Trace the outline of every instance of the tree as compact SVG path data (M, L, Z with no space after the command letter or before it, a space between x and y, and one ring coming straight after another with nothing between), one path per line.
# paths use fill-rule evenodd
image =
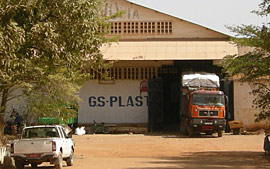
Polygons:
M77 94L80 83L89 76L90 64L97 68L102 65L102 56L99 49L105 43L113 40L105 37L106 32L100 30L109 26L108 20L119 15L107 17L100 15L102 0L59 0L55 1L41 0L6 0L0 2L0 97L1 101L0 110L0 137L3 132L4 114L7 109L7 102L19 96L27 96L28 101L28 111L35 112L57 112L64 108L68 103L76 102L78 99ZM14 95L13 90L22 89L22 93ZM39 105L34 103L40 102Z
M258 122L262 120L266 120L270 121L270 29L269 25L270 23L266 23L261 26L247 25L243 25L235 27L228 27L231 31L236 33L236 38L232 39L240 46L248 46L252 49L247 53L240 56L228 56L222 61L221 65L224 69L223 71L229 76L238 76L242 82L246 82L250 83L253 88L252 93L255 97L253 101L253 106L261 111L255 115L256 117L255 121ZM265 0L258 6L260 7L258 11L252 11L256 14L263 17L267 17L270 13L270 0Z
M24 108L25 112L23 113L26 125L32 124L36 125L40 117L53 117L58 120L60 119L66 120L77 115L77 104L80 100L77 94L80 87L76 82L74 83L71 78L65 76L60 73L56 73L55 75L49 75L48 80L44 84L36 86L34 88L38 87L38 89L33 89L27 93L25 99L26 103Z

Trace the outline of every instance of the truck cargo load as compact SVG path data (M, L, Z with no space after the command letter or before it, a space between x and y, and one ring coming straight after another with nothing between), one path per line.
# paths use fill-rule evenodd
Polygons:
M216 74L212 73L200 72L195 73L189 72L184 72L182 75L182 86L188 87L192 87L196 88L200 87L211 88L218 88L220 87L219 78Z

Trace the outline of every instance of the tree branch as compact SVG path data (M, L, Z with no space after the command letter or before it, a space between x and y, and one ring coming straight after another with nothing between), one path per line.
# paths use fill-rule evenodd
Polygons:
M22 95L17 95L9 98L8 97L7 102L16 98L18 98L24 96L24 94L20 94Z
M258 83L254 83L254 85L259 85L263 87L270 92L270 88L266 87L268 86L262 83L256 82Z

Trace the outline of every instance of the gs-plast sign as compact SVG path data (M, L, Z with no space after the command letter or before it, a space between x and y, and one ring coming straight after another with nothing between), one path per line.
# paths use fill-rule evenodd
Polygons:
M89 106L92 107L107 107L105 106L114 107L137 107L148 106L148 96L125 96L127 97L121 96L90 96L88 100Z

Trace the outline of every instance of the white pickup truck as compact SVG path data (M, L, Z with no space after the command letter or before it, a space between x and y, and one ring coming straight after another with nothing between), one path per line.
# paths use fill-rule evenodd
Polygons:
M17 140L14 141L11 145L11 156L14 158L17 169L23 169L25 165L31 164L32 168L37 168L35 167L43 162L50 162L50 164L54 164L56 169L62 169L62 161L65 160L68 166L73 166L73 161L74 145L70 135L67 135L64 128L59 125L44 125L42 126L35 126L25 127L22 132L21 137Z

